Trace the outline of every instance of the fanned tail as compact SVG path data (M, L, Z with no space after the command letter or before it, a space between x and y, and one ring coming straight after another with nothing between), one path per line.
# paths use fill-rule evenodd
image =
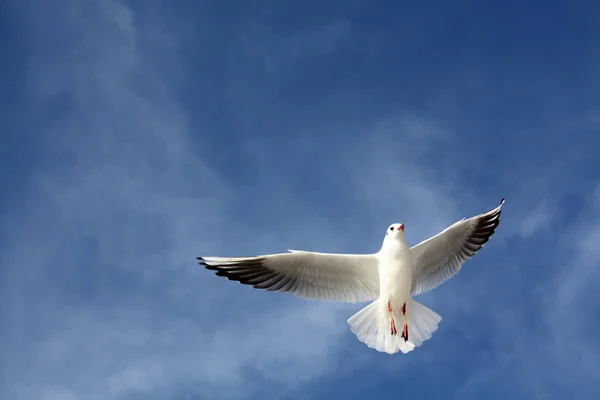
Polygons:
M406 342L399 334L392 334L390 321L387 317L387 308L380 308L380 300L376 300L356 313L347 321L351 328L351 331L356 335L358 339L369 347L381 352L385 352L389 354L393 354L399 351L407 353L415 347L410 342ZM397 321L403 321L400 317Z
M408 314L409 341L413 343L415 347L421 346L423 342L431 338L433 332L438 329L438 325L442 318L440 315L415 300L411 300L410 307Z
M407 312L408 342L399 333L394 335L386 304L382 308L379 300L375 300L348 319L351 330L361 342L378 351L393 354L399 352L408 353L430 338L432 333L437 329L441 318L438 314L421 304L413 300L410 301ZM403 321L404 315L394 310L394 321Z

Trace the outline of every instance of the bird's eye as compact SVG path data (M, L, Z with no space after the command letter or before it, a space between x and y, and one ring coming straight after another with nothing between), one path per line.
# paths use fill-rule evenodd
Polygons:
M393 231L394 229L394 227L390 227L390 230Z

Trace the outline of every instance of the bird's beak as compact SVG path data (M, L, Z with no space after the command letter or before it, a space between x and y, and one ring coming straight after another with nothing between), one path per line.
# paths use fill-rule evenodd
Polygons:
M404 225L402 224L400 224L398 228L399 230L404 231Z

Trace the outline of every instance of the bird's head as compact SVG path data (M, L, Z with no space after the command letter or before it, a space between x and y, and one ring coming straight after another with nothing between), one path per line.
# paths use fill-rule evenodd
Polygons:
M404 237L404 224L398 223L396 223L391 225L387 228L386 235L386 239L403 239Z

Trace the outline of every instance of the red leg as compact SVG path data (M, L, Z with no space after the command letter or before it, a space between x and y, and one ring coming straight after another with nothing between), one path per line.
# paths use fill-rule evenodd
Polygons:
M404 324L401 337L406 341L404 342L408 341L408 328L407 324Z
M397 334L397 330L395 324L394 318L393 317L391 305L390 301L388 301L388 312L390 313L391 321L391 325L390 329L391 331L391 335L395 335Z
M404 303L403 306L402 310L404 317L405 322L403 328L401 337L404 338L405 341L408 341L408 329L406 315L406 303Z

